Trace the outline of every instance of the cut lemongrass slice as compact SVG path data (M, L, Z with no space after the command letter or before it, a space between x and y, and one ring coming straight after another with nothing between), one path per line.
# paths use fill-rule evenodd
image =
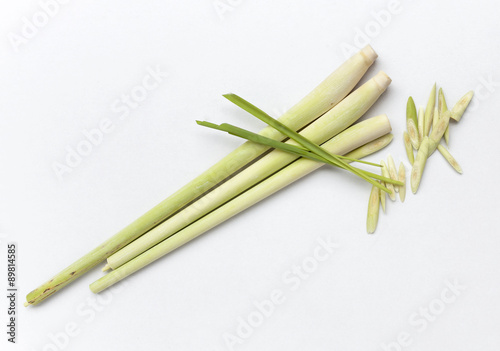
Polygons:
M470 91L462 97L455 105L452 109L451 116L451 118L458 122L462 117L466 109L473 97L474 93L473 91Z
M386 192L380 191L379 192L380 202L382 209L385 214L386 211ZM384 184L383 184L384 186L386 185Z
M425 111L424 120L424 136L428 136L432 125L433 116L434 112L434 108L436 99L436 84L434 84L431 91L427 104Z
M398 180L398 174L393 157L389 154L387 160L387 164L391 180ZM393 185L395 191L398 192L399 190L399 186L397 185Z
M411 188L413 193L416 193L419 187L423 173L429 154L429 149L430 139L426 136L422 142L416 158L412 168L411 177L410 182L411 180Z
M429 156L435 151L441 140L447 127L448 127L450 118L451 116L451 112L449 111L445 111L432 131L429 137L429 145L428 154Z
M369 199L367 218L367 232L371 234L374 233L377 226L379 216L380 198L380 191L377 187L373 186L372 187Z
M401 202L403 202L405 201L406 191L406 174L404 165L401 161L399 168L398 174L399 180L400 181L404 183L404 185L400 186L399 195Z
M461 167L454 157L451 154L442 144L437 145L437 149L443 156L448 162L458 173L462 174L463 172Z
M439 116L440 116L438 109L438 106L437 105L434 107L433 122L432 128L436 128L435 127L439 120Z
M440 117L444 112L448 111L447 103L446 102L442 88L440 88L438 94L438 110ZM447 145L449 145L449 124L444 134L444 138Z
M411 141L410 140L409 134L405 131L403 134L404 145L408 159L411 165L413 165L414 161L414 153Z
M391 200L394 201L396 200L395 192L393 184L387 183L386 184L387 189L389 189L389 193L388 194ZM391 178L386 164L383 159L380 163L382 166L382 173L383 177L390 178Z
M419 147L424 137L424 133L425 115L423 107L419 107L418 114L418 124L419 142Z
M420 143L420 139L418 131L418 122L417 113L414 101L410 96L407 103L406 115L407 129L412 146L417 150L418 150Z

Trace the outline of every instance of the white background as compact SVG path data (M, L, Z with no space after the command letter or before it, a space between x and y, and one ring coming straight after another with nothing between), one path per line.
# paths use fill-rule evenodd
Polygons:
M498 6L496 1L403 1L394 7L386 0L326 1L221 1L227 12L217 11L213 1L112 1L69 1L31 38L17 46L11 44L12 34L21 35L24 17L30 19L42 9L37 1L2 2L0 13L0 177L1 286L6 287L6 242L18 243L19 324L18 343L11 349L26 350L228 350L223 336L236 335L240 321L256 310L252 301L267 300L274 289L282 290L286 300L234 350L382 350L404 332L410 335L404 350L498 350L500 346L500 260L498 162L499 138L500 56ZM276 116L302 98L346 58L343 47L363 44L362 32L380 56L363 81L383 69L394 82L366 116L388 114L396 137L390 146L367 159L377 162L391 153L397 161L407 161L402 142L406 101L411 94L419 106L425 104L433 82L443 87L450 106L469 90L476 89L476 101L459 124L452 124L450 150L465 170L458 176L437 152L429 161L417 196L408 191L406 203L389 203L374 235L365 233L366 211L370 185L325 167L127 279L125 285L96 299L87 286L103 274L97 268L37 307L21 307L27 293L165 198L240 144L241 140L196 126L195 119L232 123L258 131L263 125L222 98L222 93L235 92ZM68 149L85 139L83 132L97 127L103 119L110 119L115 127L72 172L59 179L52 168L53 162L64 162ZM319 238L336 242L339 248L293 292L281 277L312 254ZM113 102L139 85L149 69L158 67L169 74L123 121L112 109ZM449 281L466 288L429 323L420 328L408 321L422 309L444 305L439 300ZM6 302L3 298L0 319L2 326L7 323ZM0 345L7 345L3 327ZM391 10L390 19L379 14ZM70 337L65 328L77 330Z

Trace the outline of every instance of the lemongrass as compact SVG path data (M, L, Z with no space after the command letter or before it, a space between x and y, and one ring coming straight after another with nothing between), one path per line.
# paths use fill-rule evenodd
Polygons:
M434 84L431 91L427 104L425 111L424 120L424 136L428 136L431 128L432 124L434 109L436 98L436 84Z
M370 194L368 207L367 218L367 232L370 234L374 233L378 223L380 203L380 191L377 187L373 186Z
M268 147L249 142L246 142L216 164L159 204L96 248L66 268L51 279L34 290L27 295L27 303L36 305L88 271L114 253L194 200L237 171L241 169L268 150ZM344 99L359 81L378 56L370 46L367 46L351 57L321 83L311 92L282 116L279 120L294 130L298 130L323 114ZM284 136L271 127L267 127L259 133L275 140L283 140Z
M404 183L400 188L399 193L400 201L403 202L405 201L406 191L406 173L405 168L403 163L401 161L398 172L398 180Z
M458 173L462 174L463 172L461 167L454 157L451 154L442 144L437 145L437 149L443 156L448 162Z
M442 114L448 110L447 104L444 95L442 88L440 88L438 94L438 111L440 116L442 116ZM444 136L445 141L448 146L449 144L449 124L445 131Z
M214 129L227 132L230 134L255 142L265 145L303 157L328 164L345 169L346 168L337 162L330 160L311 152L304 148L290 144L272 140L238 127L225 123L218 125L209 122L197 121L197 124ZM394 184L395 185L401 185L399 181L384 177L374 173L358 169L355 169L362 173L367 177L371 177L378 180ZM381 165L373 163L339 155L335 155L335 158L337 158L348 161L362 163L374 166L381 167ZM387 191L389 190L381 186L381 190Z
M429 137L429 148L428 152L429 156L435 151L441 140L447 127L448 127L450 118L451 116L451 112L449 111L445 111L434 128L433 129Z
M439 114L438 107L437 104L434 108L433 119L432 128L435 128L436 125L439 120Z
M308 159L300 158L258 184L186 227L172 236L163 241L91 284L90 289L95 293L100 292L172 251L190 241L228 219L304 176L321 167L323 164ZM331 153L338 154L344 154L350 150L359 147L346 156L357 158L361 158L377 151L384 147L392 140L391 136L380 137L391 131L390 123L386 117L378 117L365 120L349 128L322 145Z
M425 136L423 140L417 153L417 156L413 165L410 179L412 192L416 193L419 187L424 169L429 155L429 150L430 140L428 136Z
M395 196L395 190L393 185L389 183L387 183L386 186L389 190L390 191L388 195L392 201L395 201L396 197ZM382 169L381 170L384 177L390 178L389 170L388 169L386 165L384 160L383 160L379 163L382 165Z
M165 221L128 245L106 259L112 268L116 268L199 218L275 172L295 160L298 156L278 150L274 150L269 153L213 190L208 194ZM390 83L390 79L385 73L381 72L373 78L354 91L335 107L301 131L301 135L316 143L322 143L345 129L361 117L378 98ZM294 141L290 140L286 142L297 145Z
M387 158L387 164L390 176L390 179L398 181L398 175L397 171L393 157L389 154ZM399 190L399 186L397 185L393 185L395 191L398 192Z
M452 109L451 116L451 118L458 122L462 117L466 109L473 97L474 93L473 91L470 91L462 97L455 105Z
M413 147L418 150L420 142L419 136L418 127L417 111L412 97L410 96L408 99L406 113L407 130Z
M419 107L418 114L418 125L419 141L419 145L420 145L424 137L424 129L425 119L424 121L425 115L423 107ZM420 149L418 148L414 149L416 150Z
M300 145L335 166L348 170L371 183L373 185L385 191L389 191L378 182L370 178L366 171L361 170L349 165L339 158L329 153L320 146L306 137L294 131L280 122L276 120L254 105L235 94L227 94L223 96L227 98L227 99L259 119L270 126L274 128Z
M380 202L382 209L385 214L386 210L386 192L384 192L379 189L380 190L379 192ZM383 184L384 186L386 185L384 184Z
M413 165L414 161L414 153L412 145L410 139L409 134L405 131L403 134L404 145L408 159L411 165Z

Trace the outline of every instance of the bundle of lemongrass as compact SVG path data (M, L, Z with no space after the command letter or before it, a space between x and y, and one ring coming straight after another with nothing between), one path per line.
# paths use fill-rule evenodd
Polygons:
M396 201L396 193L399 193L400 202L405 202L406 192L406 171L403 162L401 162L397 170L396 165L392 156L388 154L387 161L381 160L381 172L382 176L402 183L402 185L394 184L390 183L384 184L389 190L388 196L392 201ZM367 232L371 234L374 233L378 223L380 206L384 213L386 212L386 193L373 185L370 193L367 216Z
M203 126L221 130L249 140L202 174L121 231L69 266L47 282L28 294L26 305L36 305L103 261L108 260L104 270L114 270L90 285L92 291L99 292L196 237L326 163L350 171L384 192L390 192L383 184L403 185L398 181L359 169L349 164L377 151L386 146L392 139L390 122L384 114L353 125L373 104L386 89L392 80L382 71L357 89L351 92L377 57L372 48L367 46L344 63L309 94L277 120L272 118L251 104L233 94L225 95L229 100L269 124L259 135L228 124L217 125L206 122L197 122Z
M412 165L411 180L411 186L413 193L417 192L427 160L433 153L437 149L449 163L458 173L462 173L461 167L445 146L440 142L443 137L447 146L449 143L449 125L450 119L455 120L457 123L462 117L473 96L473 91L470 91L461 98L455 105L452 110L448 110L446 102L442 88L440 88L436 100L436 84L434 84L430 94L426 108L420 107L417 116L417 111L412 97L409 97L407 104L407 132L404 132L403 136L406 152L409 160ZM414 155L414 148L417 152L416 158Z

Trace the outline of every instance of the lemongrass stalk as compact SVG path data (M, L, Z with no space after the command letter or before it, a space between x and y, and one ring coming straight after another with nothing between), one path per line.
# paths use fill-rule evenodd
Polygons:
M424 120L424 136L428 136L431 128L432 124L434 109L436 98L436 84L434 84L429 97L425 111Z
M288 185L321 167L323 163L301 158L271 176L183 229L120 267L102 277L90 285L90 289L95 293L100 292L114 284L202 234ZM390 132L391 127L387 117L376 117L361 122L349 128L322 145L330 152L336 154L343 154L357 147L352 153L345 156L360 158L375 152L386 146L393 138L380 136Z
M401 162L399 166L398 175L399 182L400 181L404 183L404 185L400 186L399 197L400 197L400 201L403 202L405 201L406 191L406 173L405 168L403 162Z
M425 136L418 151L417 156L413 165L410 179L412 192L416 193L419 187L423 173L429 154L429 149L430 141L429 137Z
M377 187L373 186L370 194L368 207L367 218L367 232L370 234L374 233L378 223L380 203L380 191Z
M27 295L27 303L36 305L88 271L114 253L194 200L237 171L241 169L268 150L270 148L247 141L216 164L109 239L59 273L51 279L34 290ZM304 98L284 114L279 120L295 130L299 130L329 110L343 100L360 80L378 56L370 46L366 47L346 61ZM259 133L275 140L283 140L284 136L271 127L267 127Z
M409 134L405 131L403 134L404 145L408 159L411 165L413 165L414 161L414 153L412 145L410 139Z
M429 137L429 148L428 152L429 156L435 151L441 140L447 127L448 127L450 118L451 116L451 112L449 111L445 111L434 128L433 129Z
M410 96L407 103L406 114L407 130L413 147L418 150L420 142L419 136L418 127L417 111L412 97Z
M425 115L423 107L419 107L418 114L418 125L419 141L419 145L420 145L424 137L424 133ZM420 149L418 148L414 149L416 150Z
M204 215L295 160L299 156L278 150L274 150L217 187L208 194L196 201L128 245L112 255L108 259L108 263L112 268L116 268ZM348 127L363 115L374 103L390 83L390 79L385 73L381 72L353 92L331 110L303 129L300 134L316 143L322 143ZM286 142L296 146L298 144L290 140Z
M452 109L451 114L451 118L458 122L462 117L465 111L473 97L474 93L473 91L470 91L462 97L455 105Z
M440 88L438 94L438 111L440 116L442 116L442 114L448 110L447 104L444 95L442 88ZM447 145L449 145L449 124L444 134L444 138Z
M463 172L461 167L454 157L451 154L442 144L437 145L437 149L443 156L448 162L458 173L462 174Z
M398 175L397 171L393 157L389 154L387 158L387 164L391 180L398 180ZM397 185L393 185L394 190L397 192L399 192L399 186Z
M395 201L396 197L395 194L395 190L393 185L389 183L387 183L386 186L389 190L390 191L388 195L392 201ZM381 170L384 177L390 178L389 170L388 169L386 164L384 160L383 160L379 163L382 165L382 169Z
M393 139L393 134L386 134L366 144L359 147L345 155L346 158L356 159L360 159L368 155L370 155L382 149L390 143Z

